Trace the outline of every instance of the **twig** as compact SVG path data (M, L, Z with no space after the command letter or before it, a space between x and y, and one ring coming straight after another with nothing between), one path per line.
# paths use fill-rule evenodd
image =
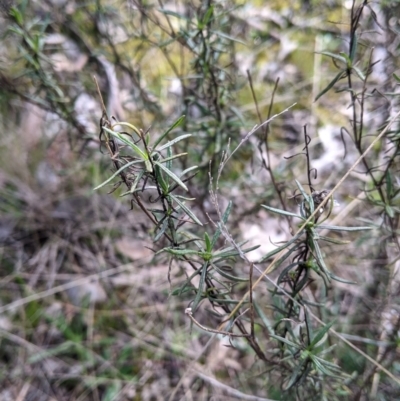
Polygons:
M208 328L200 324L193 316L192 312L192 308L186 308L185 313L190 318L193 323L204 331L228 336L233 337L249 337L252 335L250 334L235 334L230 332Z

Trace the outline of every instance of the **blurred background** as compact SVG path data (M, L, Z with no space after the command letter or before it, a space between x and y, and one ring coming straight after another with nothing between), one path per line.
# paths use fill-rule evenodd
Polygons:
M135 125L156 138L183 114L187 117L175 134L192 133L192 137L178 146L187 154L179 168L200 167L189 188L192 209L205 226L218 216L209 196L210 176L216 177L223 150L235 148L255 125L296 104L246 140L225 167L219 183L219 199L223 210L230 200L234 203L228 225L232 237L260 246L248 256L256 261L295 232L284 217L266 212L261 203L297 213L295 178L306 187L308 175L304 146L307 141L314 190L331 190L399 109L400 3L396 0L373 3L347 0L306 1L162 0L23 0L0 2L0 397L1 401L222 400L240 399L257 400L400 400L399 383L383 374L359 353L337 340L333 360L349 377L331 384L318 394L284 391L285 370L262 363L245 341L218 336L203 350L212 334L193 327L184 312L192 299L190 294L174 291L189 273L182 263L154 253L167 245L162 241L154 242L155 228L145 214L122 193L127 189L111 185L92 190L116 171L99 138L102 105L93 76L97 79L108 115ZM336 204L329 219L333 225L368 225L372 230L341 235L349 244L328 244L323 250L332 272L358 284L333 282L319 317L326 321L335 320L335 329L399 379L400 282L396 273L399 267L399 130L396 122L335 193ZM273 321L271 287L263 283L253 294L265 308L265 319ZM215 318L203 307L196 316L206 327L218 327ZM258 342L266 352L272 347L272 339L260 328ZM238 300L246 291L246 287L236 287ZM318 293L319 285L310 283L310 291ZM235 273L246 275L237 263ZM351 69L352 81L345 75Z

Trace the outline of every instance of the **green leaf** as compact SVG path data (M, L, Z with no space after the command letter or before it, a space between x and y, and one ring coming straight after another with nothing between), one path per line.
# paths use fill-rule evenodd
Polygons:
M400 83L400 78L397 74L393 73L393 77L394 77L396 81Z
M332 273L329 274L329 275L332 280L333 278L333 280L347 284L357 284L357 282L352 281L341 278L337 276Z
M212 251L212 247L211 243L210 238L207 232L204 233L204 234L205 248L206 252L210 252Z
M227 251L220 251L213 254L213 258L224 259L235 256L239 255L240 253L238 250L234 249L235 250ZM241 250L242 253L247 253L259 248L260 246L261 245L257 245L252 247Z
M310 359L312 360L314 367L322 373L327 376L334 377L341 379L343 378L330 370L329 369L327 366L326 361L320 358L318 358L314 355L310 355Z
M307 194L302 186L299 181L295 180L296 183L303 197L307 202L308 203L310 208L310 212L313 213L314 211L314 204L313 199L311 195Z
M235 42L239 43L247 47L248 45L244 42L232 36L226 34L220 31L218 31L212 30L211 32L221 37L229 40Z
M106 389L103 395L102 396L102 401L112 401L118 399L119 395L120 396L122 385L120 381L114 381L106 385Z
M220 268L215 264L212 264L212 267L223 277L229 280L236 282L247 282L250 280L247 278L243 278L232 275L228 273L224 270Z
M286 391L290 389L295 384L296 384L300 377L302 376L303 372L302 372L304 367L307 363L307 360L302 360L296 367L292 373L292 374L286 387L284 387L284 391Z
M215 298L211 296L209 296L207 297L210 302L214 302L224 304L230 304L235 305L239 303L239 301L237 300L229 299L219 298Z
M170 171L172 168L172 160L169 158L173 157L172 152L172 147L168 147L170 148L167 148L167 159L170 159L168 160L167 161L166 166ZM160 162L163 162L163 160L160 160ZM178 156L179 158L179 155Z
M201 268L201 275L195 299L194 300L192 306L193 313L195 312L200 302L203 295L203 289L207 273L208 262L205 262Z
M165 180L161 170L158 164L155 164L155 176L157 183L161 188L164 195L167 195L169 192L169 183Z
M356 34L354 34L353 38L352 47L350 53L350 59L352 63L354 62L357 50L358 43L358 39Z
M187 155L187 152L183 153L181 153L179 154L173 155L164 159L161 159L157 161L160 163L165 163L180 157ZM169 168L171 167L166 166Z
M141 191L148 190L157 190L157 186L147 186L144 188L134 188L133 190L131 189L128 191L120 195L120 197L126 196L126 195L134 193Z
M395 213L394 212L393 208L389 205L385 204L385 212L390 218L394 218Z
M345 54L343 53L337 54L325 51L321 52L315 52L319 54L325 55L332 58L337 60L347 65L347 54L345 58L342 54Z
M346 53L342 52L338 53L346 60L346 63L348 68L352 68L352 62L350 58Z
M192 134L184 134L168 142L155 150L160 151L161 151L169 147L170 147L176 143L182 140L192 136Z
M345 70L341 70L327 86L318 94L314 100L314 102L316 101L331 89L339 80L343 78L347 75L347 71Z
M197 199L195 198L193 198L185 197L181 195L173 195L176 197L180 199L181 200L189 201L193 201Z
M179 200L177 196L170 194L169 195L182 209L194 222L201 226L203 225L200 221L194 214L184 203Z
M354 66L353 65L352 70L354 70L360 79L364 82L366 79L365 75L363 73L358 67Z
M214 7L212 4L207 10L201 22L203 27L207 26L207 25L211 19L212 15L213 16ZM204 28L199 28L202 29Z
M315 360L316 359L324 365L333 370L341 371L342 370L341 367L336 364L335 364L324 359L316 355L314 355ZM318 354L326 353L325 351L329 350L327 349L332 350L335 346L335 344L332 346L320 353Z
M189 292L195 292L195 288L193 287L187 287L187 286L186 282L185 285L182 287L177 288L172 291L171 294L173 296L180 296ZM185 288L186 287L188 288Z
M370 230L374 228L370 227L366 227L368 226L360 227L344 227L338 226L322 225L318 225L314 228L323 229L325 229L333 231L350 231L348 232L359 231Z
M118 122L112 125L112 129L117 126L121 126L123 127L125 126L131 129L140 139L142 138L141 133L137 127L132 124L131 124L127 122ZM149 136L149 132L148 135L146 136ZM116 130L115 132L117 132Z
M133 194L136 190L137 185L138 185L140 180L141 180L144 175L145 171L143 169L141 172L140 170L136 177L132 184L132 185L129 191L125 192L121 195L119 196L121 197L129 194Z
M187 287L190 286L189 289L190 290L194 290L192 291L196 292L196 290L194 286L192 285L191 281L193 278L201 273L199 270L197 270L193 272L187 279L181 288L179 293L178 294L179 296L185 292L189 291L188 290Z
M157 254L159 254L163 252L165 252L169 253L173 255L180 256L192 255L196 255L201 257L202 253L203 252L188 249L184 250L184 249L163 248L163 249L157 252Z
M312 323L310 317L309 313L308 308L304 308L305 320L306 327L308 335L309 342L312 338L314 338Z
M385 176L386 186L386 190L387 196L390 200L392 198L394 194L394 190L392 177L390 172L391 171L387 170Z
M273 334L274 332L273 327L271 323L265 314L260 306L257 302L253 300L253 304L256 312L259 316L261 320L265 326L268 330L270 334Z
M332 238L324 236L319 236L319 239L323 241L329 242L330 243L342 245L351 243L351 241L336 239L337 238Z
M124 165L119 169L109 178L101 184L94 188L93 190L95 190L99 189L107 184L111 181L125 169L130 166L137 163L142 162L144 162L141 160L137 160L127 163Z
M222 220L224 224L226 224L230 214L232 207L232 201L229 201L229 202L225 211L222 217ZM212 247L213 249L221 233L221 229L219 225L216 231L213 236L211 243L212 245Z
M287 216L299 218L299 219L304 220L301 216L294 213L289 212L284 210L278 209L265 205L262 204L261 206L269 211L282 215L286 215Z
M148 159L147 154L135 144L120 133L118 132L113 131L104 126L103 125L103 129L107 132L113 136L117 138L122 142L130 147L143 161L147 161Z
M157 161L155 161L154 164L160 167L166 174L170 176L170 178L174 181L185 190L188 191L188 189L184 183L170 170L166 168L163 164Z
M313 248L315 252L316 261L322 270L328 277L328 279L330 278L330 274L331 274L325 263L323 256L318 243L314 238L310 237L311 243L312 241Z
M191 171L192 171L198 168L198 166L193 166L189 168L188 168L181 172L179 176L180 178Z
M14 19L18 25L22 26L23 24L23 15L17 7L13 6L9 11L9 15L14 18Z
M292 239L281 246L263 256L257 263L261 263L268 259L287 248L294 242L302 235L304 230L302 230L292 238ZM293 250L297 248L297 246L296 246L292 248Z
M279 285L283 279L288 273L291 269L299 265L300 262L296 262L292 263L283 269L283 270L280 274L277 280L277 284L279 287ZM277 287L276 290L278 290Z
M319 330L318 331L312 340L312 341L308 347L306 348L311 351L323 338L327 333L335 322L334 320L327 324Z
M154 243L158 241L165 232L168 226L168 220L169 219L165 218L162 224L161 228L154 238L153 241Z
M181 124L185 117L184 115L183 115L174 122L167 130L167 131L162 134L156 141L153 146L153 149L155 149L162 140L175 128Z
M277 339L277 340L282 342L290 346L299 350L301 349L301 346L283 337L278 336L273 334L271 334L270 337Z

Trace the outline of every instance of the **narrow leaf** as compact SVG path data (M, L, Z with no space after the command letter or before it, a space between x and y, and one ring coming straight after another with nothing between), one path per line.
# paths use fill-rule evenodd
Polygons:
M333 278L333 280L347 284L357 284L357 282L344 279L337 276L331 273L329 275L332 280Z
M94 188L93 190L95 190L99 189L107 184L111 181L125 169L130 166L137 163L142 162L144 162L141 160L137 160L127 163L124 165L119 169L109 178L101 184Z
M222 217L222 220L224 224L226 224L230 213L232 208L232 201L229 201L229 202L225 211ZM216 231L213 236L211 243L212 245L212 247L213 249L221 233L221 230L219 225Z
M243 278L232 275L228 273L224 270L220 268L215 264L212 264L212 267L223 277L229 280L236 282L247 282L250 280L247 278Z
M207 10L202 20L203 27L204 26L206 26L209 22L213 14L214 8L214 7L212 4Z
M157 161L160 163L165 163L180 157L187 155L187 152L183 153L181 153L179 154L173 155L164 159L161 159Z
M113 124L111 128L114 130L114 127L119 126L125 126L129 128L135 132L139 137L139 138L143 138L141 136L141 134L137 127L129 123L125 122L119 122L114 124Z
M142 160L147 161L148 159L147 154L141 150L138 146L128 139L125 136L118 132L113 131L104 126L103 125L103 129L107 132L113 136L117 138L122 142L132 148L134 151Z
M372 227L366 227L368 226L360 227L345 227L337 226L323 225L319 225L314 228L328 229L326 230L337 231L348 231L350 232L355 231L359 231L370 230L374 228Z
M166 217L163 222L161 228L154 238L153 241L154 243L158 241L165 232L168 226L168 220Z
M194 170L198 168L198 166L193 166L191 167L186 169L180 173L179 177L181 177L188 173L189 172Z
M261 258L257 263L261 263L287 248L300 237L303 233L303 231L301 231L290 240L281 246L268 253ZM296 246L291 249L295 249L298 247Z
M204 233L205 248L206 252L211 252L212 250L212 248L210 238L207 232Z
M353 66L352 69L353 70L355 71L359 78L363 81L365 81L366 78L362 71L357 67L355 66Z
M248 45L244 42L232 36L226 34L220 31L218 31L212 30L211 32L219 36L229 40L235 42L239 43L247 47Z
M284 343L292 347L297 349L301 349L300 345L297 344L283 337L278 336L273 334L271 334L270 337L275 338L275 339Z
M284 389L286 391L288 390L296 384L300 377L301 377L304 366L307 362L307 360L303 360L297 365L292 374L290 378L288 383Z
M182 208L182 209L194 222L201 226L203 225L200 221L188 207L175 196L171 194L168 195Z
M196 296L193 302L192 307L193 313L195 312L200 302L203 295L203 289L207 273L208 262L205 262L202 267L201 270L201 275L199 283L197 290Z
M354 35L353 38L352 47L350 53L350 59L352 63L354 62L357 50L358 40L357 35Z
M185 117L184 115L179 118L166 130L156 141L153 146L153 149L155 149L162 140L175 128L181 124Z
M309 350L312 350L315 346L318 342L319 343L332 326L335 322L334 320L327 324L318 331L312 340L312 341L308 347Z
M194 255L201 256L201 252L193 250L187 249L185 250L181 249L163 248L163 249L157 252L157 254L164 252L167 252L174 255L179 256Z
M319 236L319 239L323 241L329 242L330 243L342 245L351 243L351 241L336 239L337 238L332 238L324 236Z
M169 147L170 147L176 143L184 139L192 136L192 134L184 134L168 142L155 150L160 151L161 151Z
M253 304L256 312L259 316L261 320L265 326L268 330L270 334L273 334L274 332L271 322L269 320L258 303L253 300Z
M314 210L314 204L312 196L306 193L303 187L300 183L299 181L295 180L296 183L304 199L306 200L310 207L310 212L312 213Z
M120 197L122 197L128 194L131 194L135 192L136 190L136 188L140 180L143 176L145 172L145 171L142 170L137 174L135 179L129 191L126 192L120 195Z
M231 250L233 251L222 252L218 252L214 254L213 253L213 258L225 259L226 258L236 256L240 254L241 253L237 250ZM255 246L241 250L241 252L245 254L246 253L251 252L251 251L259 248L260 246L261 245L257 245Z
M269 211L282 215L286 215L287 216L299 218L299 219L304 220L301 216L294 213L289 212L284 210L278 209L265 205L261 205L261 206Z
M316 97L314 101L316 101L326 93L341 79L346 76L347 73L346 70L341 70L335 77Z
M347 60L344 56L337 54L329 52L324 51L322 52L316 52L316 53L328 56L341 62L347 65Z
M155 161L154 164L158 166L168 175L180 186L187 191L188 191L188 189L184 183L170 170L166 168L163 164L157 161Z

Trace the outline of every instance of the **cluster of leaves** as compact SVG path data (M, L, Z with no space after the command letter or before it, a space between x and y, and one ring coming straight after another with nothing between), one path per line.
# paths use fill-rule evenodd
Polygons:
M322 224L330 217L334 203L331 197L327 202L328 207L320 207L329 191L315 191L308 195L300 183L296 180L297 185L300 192L296 198L302 198L299 205L300 215L265 205L261 205L268 211L280 215L300 220L300 228L292 239L261 258L259 264L270 258L276 254L283 253L274 263L275 268L283 267L276 281L276 288L273 293L275 300L274 306L276 313L275 322L271 336L281 343L279 356L281 362L285 361L286 367L290 373L284 388L286 392L301 384L301 391L307 394L314 391L325 394L327 389L331 384L326 382L326 376L342 381L344 377L340 374L341 368L327 359L323 359L321 355L332 358L329 354L334 347L323 347L325 336L334 321L321 328L314 334L307 307L323 308L332 280L350 284L356 284L337 276L328 268L320 242L326 242L334 244L348 244L349 242L337 238L324 236L319 234L320 229L336 232L342 232L366 231L371 227L343 227ZM313 282L312 271L322 279L323 289L319 291L319 299L310 299L310 293L305 290ZM295 332L292 328L292 322L303 323L306 329L304 334L302 330ZM290 258L290 263L285 266L285 262Z
M24 0L19 7L14 6L10 8L8 15L9 22L8 27L4 34L5 37L13 35L13 39L17 41L18 56L15 61L18 68L22 71L10 77L1 74L0 76L4 84L2 88L9 96L14 95L47 111L50 111L56 114L76 129L81 135L85 135L85 130L76 118L73 111L73 107L59 80L55 74L54 67L50 58L45 50L45 33L49 30L50 20L46 19L32 18L29 14L27 7L28 3ZM74 138L70 137L69 137L71 144Z
M256 246L238 250L234 246L218 247L218 241L221 235L221 226L212 234L204 233L203 240L197 236L198 229L185 230L183 226L187 223L192 223L198 226L204 226L185 202L194 200L178 194L177 190L186 191L188 182L193 176L182 178L187 174L196 170L198 166L192 166L179 173L172 171L172 161L186 154L173 154L173 145L191 135L185 134L161 144L172 130L182 123L184 117L180 118L160 136L154 143L150 143L150 132L145 133L129 123L121 122L111 125L105 112L101 122L100 137L109 151L116 170L107 180L94 189L99 189L112 181L115 177L119 177L113 190L123 183L129 189L120 196L130 195L133 202L144 211L155 226L153 239L155 243L162 238L166 239L169 245L157 253L165 252L171 255L170 267L174 259L183 261L190 266L194 271L181 286L173 291L173 295L196 294L190 304L194 313L205 299L215 308L220 306L225 314L214 312L221 320L231 313L231 306L240 303L231 297L234 284L249 282L249 278L235 276L230 265L238 253L247 253L259 247ZM230 319L229 327L235 324L259 356L265 359L254 337L250 337L242 321L235 318ZM116 126L129 127L139 139L135 140L128 133L115 131ZM227 222L232 206L230 202L222 218L223 225ZM198 287L191 282L195 276L200 276ZM151 205L143 203L143 194ZM198 249L191 249L194 244ZM240 248L245 243L239 243Z
M189 147L199 150L192 155L194 162L199 164L199 177L198 184L201 189L199 196L203 199L207 194L207 185L204 185L209 169L209 160L214 161L211 165L212 173L215 173L222 150L228 139L238 138L240 134L240 127L243 123L243 116L236 106L235 95L239 85L237 79L235 53L235 43L240 41L233 32L234 28L237 24L232 12L239 7L233 2L207 1L193 7L184 7L182 12L172 11L166 6L159 10L156 6L138 4L138 8L147 23L151 25L147 29L149 33L155 25L161 29L166 38L162 41L158 41L157 45L164 55L179 84L182 108L182 113L190 117L181 128L184 132L196 132L196 140L183 142L182 150L186 152ZM183 58L188 52L190 61L190 69L183 65L180 59L180 65L167 55L174 46L179 46ZM162 13L166 20L165 27L156 16L158 12Z
M97 189L116 181L113 190L125 184L122 196L128 197L152 222L155 251L169 258L170 270L177 265L185 268L187 276L171 293L189 301L191 321L202 329L229 336L233 346L235 337L242 337L271 373L265 381L270 388L273 374L278 376L277 387L283 398L316 399L337 399L354 391L355 399L373 382L378 383L375 367L351 376L344 374L339 366L346 368L339 352L328 344L328 335L334 320L324 302L335 292L336 282L350 284L348 280L338 276L325 250L328 244L341 245L348 243L334 236L324 236L320 231L343 232L360 231L379 240L379 254L371 246L371 259L382 260L380 269L374 269L374 286L397 260L399 224L399 201L400 187L398 179L400 138L398 127L394 126L385 136L385 144L374 148L362 161L368 179L364 190L370 209L368 224L378 228L367 233L368 227L338 227L327 223L334 201L329 199L325 208L319 207L329 191L316 191L308 179L309 193L297 180L299 213L287 206L282 181L290 184L292 171L274 171L269 125L259 143L261 158L281 207L262 206L267 211L283 217L293 229L292 221L300 222L298 231L291 239L259 259L254 265L247 260L247 253L256 248L232 237L227 230L228 218L234 214L231 201L217 221L204 221L207 217L205 205L209 187L208 173L215 178L223 148L230 140L239 142L244 118L235 95L240 85L238 76L237 35L239 20L235 1L207 1L172 10L169 3L134 0L128 4L135 9L128 24L117 9L98 1L77 7L72 14L49 11L48 17L31 20L27 12L28 2L23 0L20 6L10 9L8 33L17 44L20 69L10 82L1 71L2 90L55 113L75 127L86 138L88 134L77 121L73 112L74 87L82 77L67 85L55 73L45 41L46 33L60 32L72 39L98 69L102 89L108 80L110 93L115 88L100 61L99 50L111 61L119 76L133 83L130 94L142 112L134 118L149 112L164 124L167 119L151 92L157 91L144 71L146 66L139 57L151 48L160 50L180 86L175 113L188 116L179 118L155 140L151 131L144 131L127 122L114 122L105 112L101 121L100 141L109 153L115 171ZM387 89L377 90L370 84L375 66L363 22L365 13L376 28L380 25L374 7L366 1L352 1L348 51L323 50L322 55L330 57L338 71L316 98L319 102L328 101L333 88L349 98L352 115L350 128L342 127L341 134L350 137L357 153L363 153L376 130L364 123L369 101L398 99L398 95ZM274 257L276 280L273 285L258 286L259 294L254 291L252 273L255 268L269 262ZM389 333L384 322L356 331L362 339L371 338L371 333L381 333L387 344L397 344L400 318ZM210 315L224 325L224 330L207 329L194 319L211 305ZM376 360L395 371L394 357L397 347L391 346L378 351ZM67 342L54 351L59 355L66 351L78 354L80 361L92 358L82 347ZM397 295L396 288L389 285L381 291L372 292L377 311L386 304L386 294ZM127 38L126 43L114 41L112 29L105 29L105 20L108 27L120 28ZM320 326L311 320L313 312L321 315L328 324ZM252 155L247 151L238 163L247 165ZM268 289L272 295L265 303L260 301ZM396 82L399 76L385 65ZM64 326L60 332L69 340L68 331ZM260 38L270 35L260 29ZM130 376L109 376L129 380ZM274 105L271 99L268 118ZM387 113L389 109L386 103L382 109ZM106 93L110 100L116 94ZM179 129L177 138L171 136ZM352 315L346 319L352 324Z
M296 181L299 192L294 198L299 200L299 214L265 205L262 206L270 212L283 216L290 222L294 219L300 220L300 229L290 240L261 258L257 264L264 263L276 255L273 268L281 268L273 291L275 315L272 325L259 304L252 299L252 277L233 273L238 259L256 247L242 249L244 243L236 242L226 233L226 225L231 209L231 203L216 226L216 233L198 236L198 230L184 231L181 226L189 220L201 227L201 222L184 202L194 200L171 193L176 190L188 190L187 183L180 177L198 167L185 167L181 174L171 172L173 160L187 153L172 154L173 144L190 137L186 134L159 146L165 136L183 120L179 119L154 145L149 146L149 136L127 123L118 123L130 127L138 137L142 147L103 124L103 130L134 150L135 158L120 155L117 146L107 138L115 164L118 159L115 173L104 184L120 174L129 189L125 194L133 194L133 199L145 213L149 215L156 227L154 241L166 238L170 244L159 252L171 254L170 267L173 261L190 265L194 271L181 286L172 292L176 295L192 295L190 317L197 323L193 316L205 300L212 305L212 313L231 330L235 325L241 334L230 333L230 337L243 336L261 360L275 363L282 372L282 389L289 394L316 397L326 397L333 389L336 395L348 391L339 383L345 379L347 384L354 381L353 377L344 374L339 366L333 362L333 347L324 345L333 321L317 330L311 322L309 308L314 308L325 316L325 301L333 281L356 284L338 276L327 266L321 242L343 245L349 243L338 238L321 235L319 231L345 232L368 231L371 227L340 227L323 223L330 217L334 202L332 198L326 201L327 191L315 191L310 180L311 169L308 164L310 194ZM164 10L165 15L185 22L187 28L175 33L169 22L171 40L162 46L178 41L199 56L194 64L201 79L195 81L195 90L184 86L184 93L199 93L200 98L188 97L186 113L190 114L193 104L205 112L206 119L199 117L196 121L213 121L217 128L213 135L206 129L206 148L216 155L224 138L216 136L223 122L230 120L220 114L224 107L217 89L219 85L211 66L216 64L221 51L213 41L232 38L216 33L211 24L217 20L214 7L210 6L205 10L198 8L196 18ZM352 26L349 53L321 52L342 66L336 76L317 96L316 101L330 91L341 79L348 78L348 87L339 91L349 91L354 112L353 139L356 148L361 155L364 149L363 140L365 136L363 124L367 80L373 68L370 57L364 70L359 67L357 29L366 3L357 8L354 1L351 18ZM395 201L399 193L393 182L391 170L397 157L397 129L387 136L393 142L394 149L379 179L374 176L375 169L369 166L367 159L361 159L380 197L374 204L383 208L393 239L398 216ZM279 346L271 360L258 345L261 339L253 334L257 325L267 328L269 336L278 341ZM149 190L157 191L158 195L155 200L161 202L162 208L147 208L136 194ZM250 299L244 302L237 300L237 291L244 282L250 283ZM313 275L320 277L321 288L317 294L312 294L307 290L314 280ZM361 92L357 93L352 84L354 74L361 82ZM230 245L218 248L221 232ZM297 331L292 327L293 322L306 327ZM193 285L194 277L199 277L198 285ZM194 128L185 125L183 129L189 131ZM121 172L131 171L125 178ZM306 144L307 160L309 164L308 148ZM368 197L374 201L373 191ZM327 204L327 208L319 206L323 202ZM201 91L211 86L214 90ZM160 155L162 150L167 152L165 156ZM357 115L357 104L361 105ZM343 126L342 133L348 132ZM250 318L245 317L250 310ZM250 331L246 326L250 321ZM268 159L270 150L267 145ZM198 135L196 141L203 137Z
M170 254L170 267L173 260L189 265L194 270L180 287L173 290L174 295L190 297L190 317L197 323L193 316L204 301L210 303L214 315L222 322L227 322L228 331L236 326L241 334L229 333L231 337L243 336L262 361L268 361L267 357L258 344L260 340L254 333L254 324L270 327L270 336L281 343L278 351L279 365L290 375L283 389L288 392L301 387L306 393L313 389L323 389L326 376L341 380L340 367L328 360L330 347L324 349L322 340L326 335L333 322L313 333L313 326L307 316L306 305L322 308L332 280L350 283L331 272L325 261L320 243L324 241L335 244L342 244L348 242L318 234L320 230L337 231L366 231L370 227L341 227L322 224L330 217L334 202L331 198L326 202L327 191L307 193L298 181L300 214L261 205L268 211L287 217L300 220L300 228L292 239L261 258L257 264L261 264L277 254L283 254L275 261L275 267L284 266L279 275L273 295L277 314L273 327L268 323L259 305L253 303L252 296L244 304L236 297L234 287L244 283L250 283L250 295L253 290L251 277L236 275L232 272L237 257L242 257L259 246L244 248L245 242L236 243L232 240L230 246L218 247L218 241L225 229L232 206L230 202L212 236L205 231L202 239L197 234L203 225L186 203L192 199L179 195L177 191L186 191L192 177L182 178L198 166L193 166L179 173L173 171L172 162L186 154L173 154L173 147L176 143L189 137L188 133L162 143L172 131L182 122L184 117L180 118L152 143L150 132L145 133L126 121L111 124L105 112L102 119L100 137L109 151L116 170L107 180L94 189L100 189L118 176L114 189L124 182L128 189L122 196L129 195L134 203L144 211L154 224L154 243L163 238L170 244L157 252ZM321 292L321 300L310 300L305 290L313 280L311 276L312 271L322 278L325 290ZM304 320L307 328L306 335L295 333L291 326L292 321L300 322ZM125 132L116 131L117 126L130 128L138 139ZM243 318L250 311L250 334ZM189 222L199 226L187 231L183 226ZM254 306L261 320L254 320ZM323 202L329 204L328 211L324 211ZM193 284L194 277L199 277L198 285ZM143 196L148 197L149 205L143 202ZM290 264L285 265L290 257Z

